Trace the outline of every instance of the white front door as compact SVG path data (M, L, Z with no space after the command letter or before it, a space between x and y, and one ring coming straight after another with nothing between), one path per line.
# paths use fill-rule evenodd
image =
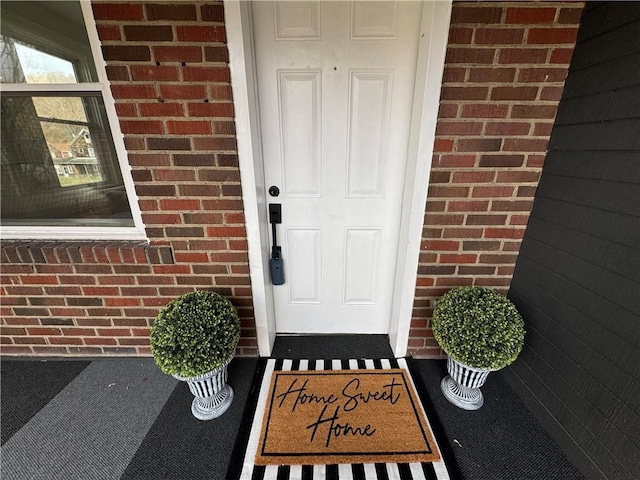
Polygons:
M278 187L280 194L276 197L267 196L269 202L282 204L282 223L277 232L285 270L285 284L273 287L276 329L278 333L388 333L395 277L402 202L422 7L422 2L344 1L292 1L274 2L252 2L265 185Z

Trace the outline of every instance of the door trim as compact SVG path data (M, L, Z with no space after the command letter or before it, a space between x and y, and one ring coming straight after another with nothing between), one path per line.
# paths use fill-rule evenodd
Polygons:
M450 20L452 0L424 2L416 75L400 228L400 234L391 317L388 332L391 346L396 357L406 356L416 283L416 278L435 135L435 131ZM248 254L258 348L260 356L270 355L275 339L276 331L273 294L270 284L268 264L269 250L266 188L264 182L254 45L250 1L224 0L225 19L234 103L237 143L248 245Z

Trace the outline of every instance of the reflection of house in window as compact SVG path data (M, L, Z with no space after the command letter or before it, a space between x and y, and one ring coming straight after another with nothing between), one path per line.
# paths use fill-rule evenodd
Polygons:
M52 159L57 159L70 158L73 156L68 144L66 143L53 143L49 142L48 144Z
M76 184L92 182L99 182L101 179L100 169L96 158L83 157L77 158L54 159L54 164L59 177L74 177L75 182L72 183L62 178L60 180L61 186L68 186L71 184Z
M87 128L82 128L71 140L68 144L49 145L53 162L61 184L63 186L77 185L87 183L100 182L102 178L99 166L92 143L90 132Z
M88 152L89 147L92 145L90 135L87 129L83 128L72 140L69 145L70 148L75 157L86 157L90 156Z

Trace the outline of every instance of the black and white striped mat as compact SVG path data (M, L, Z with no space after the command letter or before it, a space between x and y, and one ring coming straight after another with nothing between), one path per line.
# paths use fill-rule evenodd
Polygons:
M267 360L261 373L262 379L257 379L253 393L254 399L247 407L245 414L247 425L239 434L237 447L227 476L229 480L386 480L446 480L450 478L444 459L434 463L380 463L358 464L321 465L267 466L257 466L253 463L258 446L260 432L272 373L278 371L381 369L398 368L405 369L413 382L406 359L375 359L364 359L336 360L294 360L272 359ZM432 426L426 411L424 412L426 419ZM244 451L238 451L246 445Z

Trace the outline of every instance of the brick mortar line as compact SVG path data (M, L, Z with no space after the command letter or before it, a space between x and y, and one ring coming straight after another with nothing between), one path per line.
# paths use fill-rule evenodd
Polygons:
M524 106L528 107L543 106L556 107L559 102L548 100L528 100L506 101L485 99L483 100L442 100L441 105L453 105L460 106L471 105L499 107L505 107ZM504 120L519 121L523 122L530 121L545 121L550 122L555 119L547 117L512 117L512 108L508 108L506 116L489 117L485 116L461 116L461 111L454 117L439 117L437 121L468 120L495 121Z
M488 92L486 93L490 93L497 88L508 88L517 89L529 87L540 89L544 89L546 87L563 87L565 82L564 80L560 81L547 81L543 80L539 81L517 81L515 80L510 82L490 82L480 81L476 82L466 81L457 81L443 82L443 87L447 87L458 88L462 90L469 88L487 88ZM456 100L441 99L441 101L449 101L453 102ZM567 69L562 68L562 70L568 73ZM515 99L511 101L519 101L521 100ZM525 101L534 101L532 100L522 100ZM551 102L548 100L544 100L542 101Z
M187 85L184 84L185 80L173 80L151 79L149 80L120 80L110 81L111 85L120 86L122 85L127 86L179 86L186 87L207 85L205 86L226 86L231 87L231 82L220 80L189 80ZM202 68L211 68L228 69L228 67L219 66L205 66ZM192 100L192 104L197 99L181 98L179 99L164 99L167 100L183 100L187 101ZM140 99L141 101L154 99L144 98L146 99ZM185 67L175 67L178 68L187 68ZM155 64L147 66L156 66Z
M199 16L195 19L150 19L146 18L133 20L134 19L95 19L96 25L103 26L176 26L216 26L225 27L225 23L217 20L204 20ZM168 5L202 5L198 2L187 3L183 0L178 0L178 2L172 3L168 3ZM157 2L138 2L142 4L157 4ZM100 1L96 3L108 3ZM195 10L199 13L199 9Z
M101 47L107 48L116 47L126 48L133 47L143 47L148 48L150 55L149 59L122 60L115 58L107 60L107 66L142 66L146 65L161 66L175 66L179 67L198 66L207 66L210 64L222 64L228 67L230 62L217 60L207 60L207 52L203 49L210 48L227 48L228 43L217 41L208 41L190 42L177 40L160 42L156 41L150 42L144 42L105 40L100 40ZM161 60L157 58L159 52L155 52L153 48L167 48L165 47L182 48L195 48L201 50L201 60Z

